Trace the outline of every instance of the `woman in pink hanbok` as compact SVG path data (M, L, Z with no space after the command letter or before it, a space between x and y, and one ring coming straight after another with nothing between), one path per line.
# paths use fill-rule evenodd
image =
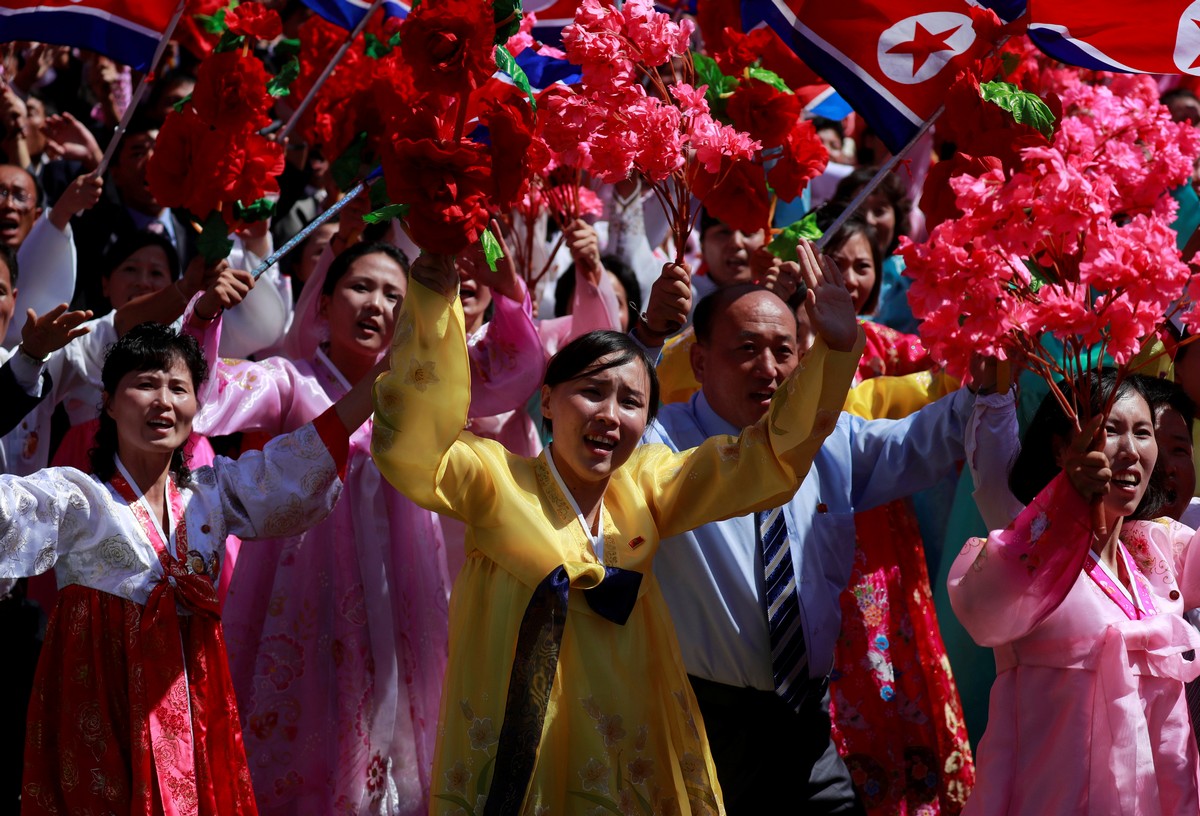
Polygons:
M351 436L345 491L330 517L304 535L267 541L241 551L225 606L232 675L243 719L245 746L261 814L419 814L428 810L430 772L447 646L449 580L439 516L417 507L382 480L369 453L372 424L369 420ZM285 347L293 357L253 362L215 361L218 327L199 325L215 372L195 428L209 435L244 431L282 433L321 413L388 349L393 327L393 310L406 291L406 260L389 244L355 244L307 282ZM490 414L523 406L540 379L542 351L526 306L497 297L489 339L472 349L473 409Z
M1182 619L1182 611L1200 605L1200 559L1191 559L1192 530L1157 516L1164 497L1154 472L1158 453L1151 410L1137 377L1116 384L1113 373L1093 381L1094 414L1117 386L1113 408L1077 434L1052 396L1047 398L1031 424L1009 479L1016 498L1028 505L1007 528L968 542L950 570L949 595L959 619L977 642L994 649L999 672L991 693L989 724L977 751L977 784L964 814L1119 814L1157 816L1200 812L1197 749L1191 735L1183 683L1200 675L1200 635ZM1093 526L1093 498L1100 502L1107 534L1098 536Z

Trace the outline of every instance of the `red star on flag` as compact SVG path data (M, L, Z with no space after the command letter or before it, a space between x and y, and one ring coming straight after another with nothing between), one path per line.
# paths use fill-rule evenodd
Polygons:
M1188 70L1192 70L1200 66L1200 55L1198 55L1196 59L1193 61ZM1192 19L1191 22L1195 23L1200 28L1200 19Z
M941 51L954 51L953 47L947 45L947 40L960 29L960 25L937 34L930 33L918 20L915 24L914 36L911 41L900 43L890 49L885 53L894 54L908 54L913 56L913 76L917 74L932 54Z

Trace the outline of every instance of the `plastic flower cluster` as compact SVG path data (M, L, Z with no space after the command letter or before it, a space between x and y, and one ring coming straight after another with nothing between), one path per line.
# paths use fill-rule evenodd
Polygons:
M557 86L546 91L540 102L546 109L544 136L557 165L570 167L606 183L617 183L637 173L654 188L670 214L678 248L694 222L693 192L703 201L727 174L733 161L752 158L761 145L746 134L713 118L702 86L695 86L695 72L688 46L694 27L692 21L673 22L669 15L656 11L651 0L631 0L618 9L603 0L582 0L572 24L564 29L563 42L567 59L582 67L582 80L576 88Z
M921 335L932 356L955 375L964 375L974 352L1003 359L1024 355L1042 375L1037 364L1042 334L1049 333L1077 351L1098 346L1118 364L1125 367L1182 303L1195 302L1196 292L1170 226L1177 208L1168 191L1189 181L1200 147L1200 140L1190 125L1173 123L1166 108L1158 104L1151 79L1127 77L1109 86L1075 83L1060 88L1064 117L1050 140L1032 140L1018 154L983 163L948 180L959 214L938 224L922 245L906 241L901 250L913 281L909 296L914 315L922 320ZM1193 306L1182 317L1190 324L1198 323Z
M285 76L271 76L251 48L256 40L278 38L282 28L277 12L249 3L220 11L216 24L224 34L213 53L199 65L194 93L166 117L147 168L147 181L156 199L164 206L185 209L205 226L206 241L201 240L207 258L223 257L222 246L227 248L226 233L268 216L272 207L269 198L279 193L277 178L284 168L283 147L258 133L272 121L269 112L276 95L287 93Z

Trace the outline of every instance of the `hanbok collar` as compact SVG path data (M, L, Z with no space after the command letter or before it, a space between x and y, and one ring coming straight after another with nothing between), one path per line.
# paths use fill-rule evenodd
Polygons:
M128 502L148 541L157 552L181 558L186 550L186 543L180 541L176 531L182 528L183 510L182 497L172 478L168 478L166 490L166 508L169 531L164 531L160 519L119 457L114 454L114 463L118 471L111 481L114 488L120 496Z
M1093 550L1086 555L1084 567L1087 574L1112 601L1118 605L1130 620L1137 620L1155 615L1156 611L1152 598L1144 582L1139 580L1139 573L1124 544L1117 540L1118 557L1122 559L1129 576L1132 588L1126 586L1106 563Z
M584 535L591 545L597 560L604 561L604 542L605 520L604 503L602 497L598 510L596 526L597 532L593 534L575 499L565 484L557 468L552 455L550 446L548 444L544 450L547 466L559 489L573 511Z
M320 346L315 351L314 356L324 367L337 384L341 386L345 392L349 392L352 387L345 377Z

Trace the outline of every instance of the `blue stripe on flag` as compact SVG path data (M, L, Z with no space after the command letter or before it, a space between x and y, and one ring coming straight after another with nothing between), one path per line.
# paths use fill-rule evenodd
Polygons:
M1027 4L1026 0L980 0L979 5L992 10L1005 22L1011 22L1026 12L1027 8Z
M556 83L573 84L581 80L581 68L565 60L541 55L529 47L515 57L517 63L525 73L534 90L540 91Z
M915 134L923 121L909 110L900 108L852 69L835 54L829 52L797 30L771 0L741 0L743 30L748 32L763 24L769 25L792 50L813 70L836 89L849 105L862 116L892 152L898 152Z
M1031 41L1044 53L1064 63L1089 69L1103 71L1127 72L1126 68L1117 62L1107 62L1097 57L1098 50L1087 51L1077 45L1076 41L1060 32L1049 28L1031 27L1027 33Z
M371 4L370 0L303 0L304 4L329 22L349 30L354 28L361 20ZM387 0L383 6L384 17L405 18L410 10L409 5L398 0Z
M17 41L33 41L81 48L101 53L138 71L148 70L160 38L161 33L147 33L144 29L138 28L72 8L48 9L44 8L18 13L12 9L0 8L0 42Z

